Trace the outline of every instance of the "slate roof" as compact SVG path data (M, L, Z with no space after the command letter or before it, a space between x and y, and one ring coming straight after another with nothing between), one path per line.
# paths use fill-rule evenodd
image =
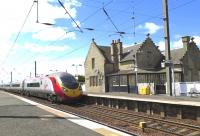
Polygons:
M171 50L171 57L174 64L180 64L181 63L181 59L182 59L185 53L186 52L184 48L181 48L177 49Z
M108 63L112 63L111 56L111 47L107 46L103 46L97 45L98 49L100 50L102 54L105 58Z
M141 46L143 44L138 44L136 45L124 48L123 49L123 53L121 62L132 60L134 60L133 54L134 56L138 50Z
M142 45L142 43L141 43L139 44L138 44L131 46L123 48L123 52L121 61L119 62L132 61L136 58L133 57ZM185 49L183 48L178 48L180 49L175 49L171 50L171 57L174 63L175 64L179 64L181 63L181 59L182 59L185 53ZM98 49L100 50L102 54L105 58L108 64L109 63L113 63L111 59L111 47L109 46L105 46L97 45Z

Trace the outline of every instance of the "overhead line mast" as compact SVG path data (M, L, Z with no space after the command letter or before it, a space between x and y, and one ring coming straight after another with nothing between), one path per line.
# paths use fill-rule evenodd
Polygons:
M171 58L170 51L170 41L169 28L169 24L168 9L168 0L163 0L163 13L164 19L163 17L164 22L164 26L165 38L164 36L165 42L165 58L166 56L165 61L168 62L169 62ZM172 67L168 66L166 68L166 77L167 83L166 88L167 86L167 92L171 94L169 95L172 96L172 81L171 68Z

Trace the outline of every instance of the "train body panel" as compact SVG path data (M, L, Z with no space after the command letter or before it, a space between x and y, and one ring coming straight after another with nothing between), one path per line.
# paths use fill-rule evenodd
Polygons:
M64 101L69 101L73 100L78 99L80 98L82 94L82 90L80 85L76 79L75 78L75 77L68 73L64 72L58 72L60 73L55 73L47 76L45 77L40 77L25 79L21 82L14 83L10 84L3 85L2 88L9 91L23 94L27 95L31 95L41 97L47 98L50 100L57 101L55 100Z
M10 84L10 86L9 90L13 91L11 92L16 92L17 93L21 91L22 91L23 87L22 88L22 83L20 82L14 82Z
M50 79L46 77L42 78L34 78L26 79L23 81L24 91L36 92L43 93L48 93L55 94L53 88L52 84Z

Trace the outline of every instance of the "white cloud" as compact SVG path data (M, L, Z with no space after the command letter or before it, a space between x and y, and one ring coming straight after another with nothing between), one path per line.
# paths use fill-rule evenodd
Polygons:
M183 46L182 39L178 39L180 40L174 41L170 44L172 44L171 48L174 49L182 48Z
M200 45L200 36L193 36L194 38L194 42L198 45Z
M176 49L184 47L183 46L182 40L180 37L179 39L172 41L170 44L171 49ZM158 45L160 50L162 51L165 50L165 45L164 41L160 41L156 44ZM199 47L200 43L200 36L193 36L194 37L194 41Z
M43 53L48 52L63 52L67 50L68 48L69 50L69 46L64 45L66 46L51 45L45 46L34 44L32 44L28 43L30 44L25 44L23 48L24 48L33 52Z
M51 70L56 71L54 70L62 71L66 71L74 75L78 72L78 74L84 75L84 62L85 58L65 58L61 60L54 61L54 63L50 63L53 61L49 60L41 62L38 62L38 66L41 67L43 68L37 72L41 73L47 73L47 75L50 71ZM72 66L72 64L78 65L79 64L83 65L81 66L77 66L77 72L76 70L76 66Z
M0 42L0 62L2 62L6 60L7 59L9 59L7 58L13 55L15 55L18 48L19 47L17 43L16 46L15 45L12 49L11 46L12 48L12 44L10 41L9 44L4 41L2 42ZM9 56L6 55L8 55L8 54L9 51Z
M146 22L144 25L140 25L135 28L138 29L142 29L147 30L145 33L155 34L158 30L162 29L163 27L154 23L150 22Z
M53 27L43 30L40 31L36 33L34 33L32 37L35 39L38 39L43 41L47 41L62 40L66 38L75 39L76 39L76 36L74 32L69 32L71 33L66 34L65 30L59 27ZM58 37L59 36L61 37Z
M0 49L1 47L0 54L0 63L3 61L9 50L13 44L14 41L18 33L19 32L31 6L33 4L33 0L12 0L14 1L7 0L3 0L5 1L1 1L0 8L1 23L0 28ZM66 36L65 31L65 30L57 26L47 26L42 24L36 23L37 17L37 7L35 2L25 24L18 39L11 52L11 54L14 53L14 52L18 45L21 46L19 42L18 41L22 39L20 39L23 33L27 33L32 34L35 39L38 39L44 41L49 41L58 40L58 36L65 35L59 40L63 40L64 38L75 39L76 39L76 36L74 32L68 33ZM65 21L71 21L67 15L66 16L64 9L62 9L62 7L55 5L50 4L49 2L53 2L58 3L58 1L56 0L39 0L39 12L38 16L39 22L46 23L55 23L55 19L62 18L67 20ZM76 0L65 0L61 1L63 2L65 6L68 11L72 16L72 17L76 18L77 13L77 9L76 8L81 6L81 3Z
M155 33L163 27L155 24L156 23L147 22L146 24L145 22L145 27L148 31L150 34L154 34Z
M181 38L180 40L174 41L170 43L170 49L176 49L184 47L183 46ZM163 51L165 50L165 42L163 41L159 41L157 44L160 50Z
M165 49L165 42L163 41L159 41L157 45L158 45L159 49L159 50L164 51Z
M174 41L170 43L170 49L176 49L184 47L183 46L181 38L180 40ZM163 51L165 50L165 42L163 41L159 41L157 44L160 50Z
M180 34L176 34L174 37L176 40L181 38L182 36Z
M183 46L183 45L181 37L179 40L176 40L171 43L172 44L171 48L172 46L172 49L182 48ZM198 45L200 45L200 36L191 36L194 37L194 42Z

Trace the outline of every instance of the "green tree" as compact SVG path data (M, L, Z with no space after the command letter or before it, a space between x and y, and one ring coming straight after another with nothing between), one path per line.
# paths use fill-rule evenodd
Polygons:
M85 76L79 75L78 76L78 82L85 82Z

